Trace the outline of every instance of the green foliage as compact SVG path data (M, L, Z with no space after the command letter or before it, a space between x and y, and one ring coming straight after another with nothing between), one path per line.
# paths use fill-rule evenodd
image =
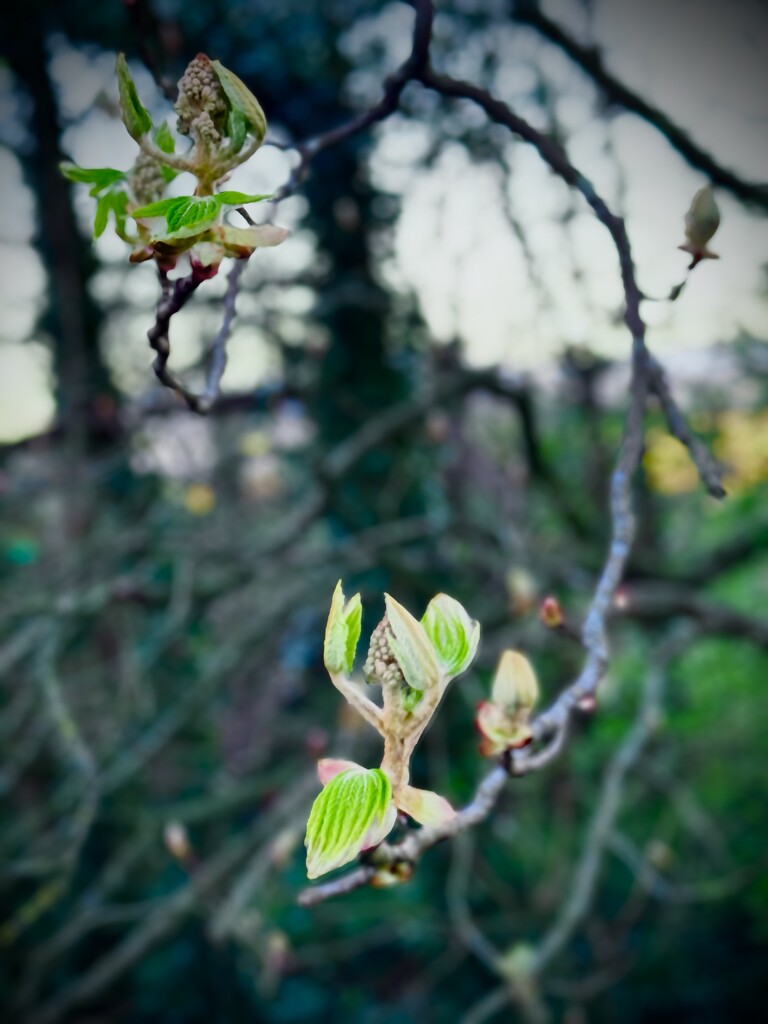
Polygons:
M342 772L325 786L314 802L307 826L305 844L307 848L307 873L309 878L315 878L352 861L362 849L381 840L392 825L392 820L388 816L392 794L390 781L381 770L359 768Z

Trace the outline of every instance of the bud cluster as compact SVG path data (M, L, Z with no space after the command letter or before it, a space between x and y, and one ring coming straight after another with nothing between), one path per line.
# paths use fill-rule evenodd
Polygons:
M177 129L181 135L193 135L196 139L210 147L217 145L221 140L228 107L227 100L211 61L205 54L199 53L188 65L178 84L178 97L174 109L177 115Z
M368 654L363 667L363 675L368 683L377 684L383 686L398 687L405 684L405 679L391 646L390 641L392 634L388 616L385 614L371 635Z

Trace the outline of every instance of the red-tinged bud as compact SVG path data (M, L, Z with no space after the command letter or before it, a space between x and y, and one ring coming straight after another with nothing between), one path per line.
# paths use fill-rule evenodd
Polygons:
M556 597L551 595L544 598L541 603L539 611L539 617L542 624L551 629L560 628L564 622L564 615L560 603Z
M617 610L624 611L628 608L630 603L629 594L626 587L622 586L615 591L613 602L614 606Z
M576 705L578 710L586 714L594 713L597 707L597 702L596 697L592 694L587 694L578 701Z

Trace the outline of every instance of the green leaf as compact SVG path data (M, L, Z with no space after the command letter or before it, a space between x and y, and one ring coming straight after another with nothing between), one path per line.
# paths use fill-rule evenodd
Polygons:
M270 199L273 198L268 194L249 194L233 191L224 191L216 193L215 198L224 206L238 207L248 204Z
M401 605L389 595L385 593L385 604L392 634L389 643L406 681L413 690L422 692L436 685L439 680L439 668L434 649L422 625Z
M152 129L152 121L148 112L141 103L124 54L120 53L116 61L116 72L118 83L119 97L122 119L129 133L134 140L139 141Z
M99 198L97 202L94 220L93 233L93 237L97 238L101 236L106 228L111 207L111 196L108 194Z
M170 209L179 203L179 198L172 197L154 202L141 207L137 208L132 211L132 216L139 219L159 217L160 216L166 217Z
M228 124L227 131L232 149L235 153L239 152L242 148L246 139L248 126L244 117L241 112L233 107L231 107L228 116Z
M191 229L199 230L215 221L219 213L220 207L218 196L198 197L192 196L190 197L182 197L166 214L168 228L170 233L177 233L182 229Z
M324 643L324 663L330 673L351 673L357 646L361 632L362 616L362 606L359 592L346 602L342 587L342 581L339 580L335 589L327 622Z
M174 153L175 145L173 136L167 122L162 122L157 128L154 133L154 140L157 146L163 152L169 154Z
M200 234L217 220L221 206L217 196L198 197L194 196L181 196L157 201L136 209L130 214L136 219L149 219L159 217L165 217L167 230L167 240L187 238Z
M94 238L100 237L106 228L110 213L114 215L117 234L121 237L125 237L126 208L128 199L127 194L121 190L111 190L100 197L97 201L94 222L93 234Z
M439 594L430 602L422 619L422 624L434 648L445 675L451 678L465 671L469 666L475 655L479 643L480 629L479 623L471 619L462 605L456 600L445 594Z
M126 173L113 168L83 168L71 163L64 162L59 165L60 172L69 180L79 183L92 184L91 195L95 196L110 185L126 179Z
M379 769L354 768L337 775L323 789L314 802L308 821L305 842L307 850L307 876L312 879L352 861L364 849L380 843L394 825L396 810L392 802L391 784L387 776Z
M253 136L261 143L266 133L267 124L263 109L256 98L238 76L226 68L219 61L214 60L212 64L232 108L242 116Z

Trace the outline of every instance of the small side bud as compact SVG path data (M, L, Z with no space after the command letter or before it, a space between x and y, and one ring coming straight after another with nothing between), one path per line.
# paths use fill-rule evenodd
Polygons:
M564 622L564 617L561 605L556 597L550 595L544 598L541 603L539 610L539 618L543 625L551 629L561 628Z
M535 673L528 659L519 652L508 650L502 654L492 686L491 701L481 703L478 708L476 724L483 737L480 749L484 756L495 756L507 750L527 745L532 740L532 731L529 724L530 714L538 699L539 689Z
M152 128L152 121L149 114L140 101L124 53L119 53L116 62L116 72L118 84L120 109L123 122L132 138L138 142L149 133Z
M708 249L707 244L715 233L720 223L720 213L711 187L706 186L697 192L685 217L685 227L686 243L678 247L682 250L692 255L693 259L688 269L693 269L699 262L705 259L719 259L718 255Z
M347 674L351 672L361 631L362 619L362 605L359 593L353 596L349 601L345 600L341 580L339 580L334 592L326 628L324 646L324 662L327 669L331 674L343 673Z
M493 682L491 700L512 715L521 712L529 713L537 703L539 692L538 683L534 670L526 657L517 651L507 650L501 656Z

